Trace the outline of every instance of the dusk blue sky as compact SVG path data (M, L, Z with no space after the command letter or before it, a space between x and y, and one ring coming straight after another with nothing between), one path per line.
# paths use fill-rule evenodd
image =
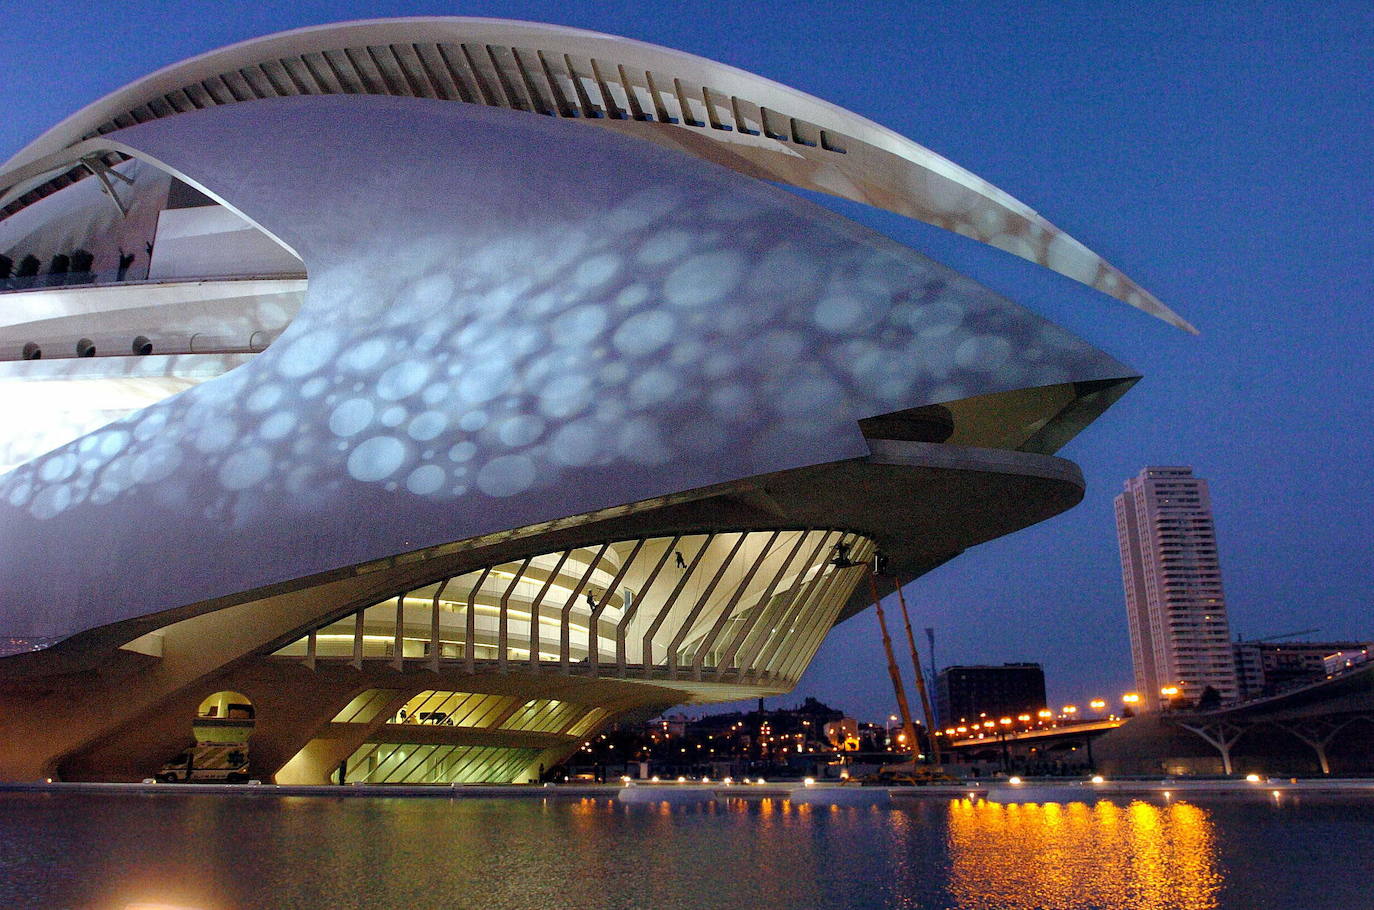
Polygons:
M1147 464L1190 464L1211 482L1233 632L1250 638L1317 626L1322 637L1374 637L1370 582L1374 579L1374 434L1371 430L1374 268L1374 7L1367 3L622 3L177 2L49 3L39 10L6 0L0 39L0 159L85 104L161 66L236 41L303 25L395 15L472 15L545 21L624 35L724 61L838 103L914 139L1010 192L1101 254L1201 329L1195 338L1054 273L936 229L848 203L812 196L971 276L1084 337L1146 375L1136 388L1060 453L1080 464L1089 484L1085 502L1063 516L967 553L908 588L916 625L937 627L939 664L1041 661L1054 703L1118 697L1132 685L1112 504L1123 480ZM872 610L836 628L787 704L809 694L864 718L879 718L893 705Z

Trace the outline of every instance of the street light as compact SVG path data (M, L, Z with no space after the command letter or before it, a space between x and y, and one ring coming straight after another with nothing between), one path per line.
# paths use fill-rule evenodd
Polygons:
M1132 692L1126 693L1122 696L1122 702L1127 705L1135 705L1139 703L1141 699L1140 695L1137 693Z
M1075 715L1078 711L1077 705L1067 705L1062 708L1062 714L1069 716Z
M1091 709L1095 711L1101 711L1105 709L1106 705L1105 700L1098 698L1091 700L1089 704Z

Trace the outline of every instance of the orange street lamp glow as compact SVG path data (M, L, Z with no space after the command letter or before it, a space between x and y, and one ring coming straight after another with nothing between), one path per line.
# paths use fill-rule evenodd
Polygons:
M1048 719L1053 717L1053 712L1048 709L1042 709L1037 712L1037 716L1042 719Z
M1096 711L1103 710L1106 706L1105 700L1101 699L1094 699L1089 702L1091 708Z
M1008 717L1000 718L999 722L1001 725L1008 726L1013 723L1012 718Z
M1062 712L1067 715L1071 715L1076 714L1078 710L1077 706L1073 705L1067 705L1063 707Z
M1127 693L1122 696L1123 703L1128 704L1136 704L1140 702L1140 695L1137 693Z
M1162 687L1160 691L1162 695L1171 698L1178 695L1180 691L1179 687L1173 685Z

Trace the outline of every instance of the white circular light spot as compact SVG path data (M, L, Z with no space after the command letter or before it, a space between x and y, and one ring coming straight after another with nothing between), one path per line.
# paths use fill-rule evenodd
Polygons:
M578 347L587 345L594 341L606 326L607 318L604 308L598 305L584 305L565 312L554 320L551 327L551 337L556 344L567 347Z
M269 410L279 402L283 395L282 387L275 384L269 384L257 388L248 398L245 403L246 409L251 412L258 413Z
M678 229L669 229L655 235L647 240L641 247L637 257L643 265L660 265L680 258L691 249L692 239L688 232Z
M17 508L23 506L27 501L32 492L32 485L27 481L20 481L10 490L7 498L10 505Z
M449 395L451 390L448 384L442 382L438 382L430 385L423 390L422 399L425 404L430 406L434 406L445 400Z
M379 338L373 338L361 342L347 349L340 358L340 365L343 369L353 372L366 372L378 365L385 356L389 346L386 340Z
M130 440L130 434L124 431L112 431L100 434L97 450L99 454L106 459L113 458L123 450Z
M454 283L450 275L442 273L428 275L416 283L410 295L416 304L425 308L448 303L454 295L455 289Z
M170 443L158 443L133 456L132 471L135 481L141 483L154 483L169 477L180 463L182 459L181 451Z
M322 377L314 377L303 384L300 388L300 394L302 398L314 398L323 392L328 386L328 381Z
M554 376L547 381L539 397L539 407L542 413L551 418L566 418L579 413L585 409L592 399L594 393L591 378L581 374L564 375Z
M66 479L75 471L77 463L76 455L69 452L51 457L44 462L39 470L39 478L46 483L52 483Z
M732 250L720 250L694 256L672 270L665 282L664 292L669 302L679 306L694 307L718 301L736 286L745 266L742 255Z
M629 309L639 305L649 298L649 289L641 284L634 284L623 289L615 298L614 305L619 308Z
M604 228L608 233L615 234L626 233L643 228L662 218L681 204L678 194L666 187L656 186L635 194L606 215L604 219Z
M406 457L406 446L398 439L388 436L377 436L369 439L359 445L349 456L347 465L350 475L359 481L370 482L378 481L390 476L400 468Z
M433 439L439 435L447 428L448 420L445 414L437 411L426 411L414 417L409 426L407 432L414 439L418 441L427 441Z
M134 437L141 441L149 439L160 434L167 423L168 415L164 410L156 410L148 413L140 420L133 432Z
M572 284L584 290L592 290L605 284L613 278L620 268L620 258L614 254L606 253L591 258L583 262L577 267L572 276Z
M465 441L454 445L449 449L448 456L451 461L458 462L465 462L471 460L477 452L477 448L475 444L469 441Z
M960 368L987 371L996 371L1007 361L1011 353L1010 343L1006 339L995 336L972 336L960 344L955 353L955 362Z
M392 366L383 373L377 384L377 392L384 399L395 401L409 396L420 390L428 379L431 371L426 363L412 361Z
M554 435L551 445L553 458L560 463L570 466L583 466L591 463L602 450L602 431L593 423L586 421L580 421L563 427Z
M467 401L473 403L482 403L493 399L506 392L513 383L514 377L512 370L503 360L495 357L477 364L459 377L457 386L459 394Z
M614 345L621 353L632 357L645 355L657 350L670 341L676 328L676 320L670 312L663 310L651 310L646 312L636 314L626 319L616 331L612 340Z
M524 491L531 486L535 478L535 468L533 463L528 457L521 455L509 455L496 458L484 465L478 473L476 481L479 489L491 497L507 497Z
M255 446L235 453L226 458L219 471L218 478L221 485L230 490L242 490L255 486L267 477L271 469L270 454L265 447Z
M353 436L367 427L371 422L375 413L374 405L368 400L363 398L353 398L342 403L335 408L329 419L329 428L336 436L345 437Z
M54 517L66 509L71 502L72 490L64 483L42 489L34 498L30 511L35 517L44 520Z
M655 368L644 372L633 380L630 385L630 397L637 406L644 407L669 400L678 390L678 382L674 375L666 370Z
M516 415L502 421L498 429L498 436L502 444L512 448L526 446L537 440L544 430L544 421L540 418L530 415Z
M406 480L406 486L409 491L418 495L429 495L439 490L445 482L445 475L442 469L434 465L423 465L412 471Z
M828 332L840 333L852 328L859 323L863 313L863 304L852 296L842 294L830 296L822 300L816 305L814 316L817 325Z
M262 423L259 429L259 434L262 438L270 440L281 439L290 433L295 426L296 422L295 416L288 412L279 412L271 415Z
M318 371L333 359L339 345L339 338L336 332L329 331L321 331L311 333L299 338L282 349L277 359L277 371L284 376L295 378L302 377Z

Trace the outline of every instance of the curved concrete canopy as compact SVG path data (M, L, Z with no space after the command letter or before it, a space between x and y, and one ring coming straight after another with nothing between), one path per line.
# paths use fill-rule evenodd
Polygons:
M71 636L39 653L16 653L3 659L6 678L85 670L124 643L175 623L245 607L266 617L245 625L253 648L270 652L304 633L306 627L433 581L532 554L652 535L691 534L722 527L746 531L784 527L853 528L874 541L890 559L892 571L906 578L918 577L972 547L1042 522L1080 503L1085 489L1081 472L1071 461L1048 455L905 441L871 439L872 454L732 481L436 545L153 612L134 609L93 622L87 606L72 604ZM838 614L838 624L871 604L862 586Z
M164 68L82 109L35 140L0 168L0 218L120 158L117 152L101 147L97 137L128 126L209 107L286 95L383 94L454 100L570 118L624 132L748 174L863 202L951 230L1050 268L1191 332L1193 327L1124 274L1012 196L930 150L850 111L742 70L679 51L580 29L503 20L448 17L374 20L304 28L243 42Z
M250 362L0 477L0 578L12 603L10 635L46 637L296 579L390 554L782 470L869 455L858 420L915 407L1047 385L1129 381L1133 372L1080 340L915 253L793 195L653 146L560 121L426 99L320 97L242 103L142 125L112 137L226 199L300 253L311 275L302 309L280 340ZM118 564L50 565L59 542L73 552L118 552ZM166 542L158 551L129 545L127 528ZM1052 420L1064 404L1049 401L1038 422ZM438 167L443 158L462 158L463 168Z

